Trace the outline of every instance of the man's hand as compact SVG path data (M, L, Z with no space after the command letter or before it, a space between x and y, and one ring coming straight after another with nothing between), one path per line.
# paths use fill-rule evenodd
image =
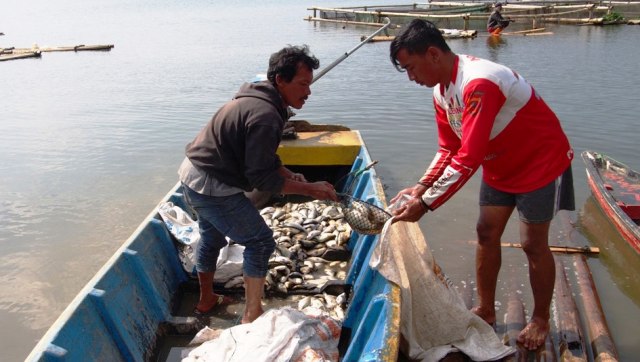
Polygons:
M419 196L409 198L400 206L393 211L394 221L400 221L415 222L419 220L427 211L426 207L422 201Z
M332 184L328 182L324 181L317 181L319 182L308 183L307 186L308 195L315 199L322 200L327 200L338 201L338 196L337 198L336 192Z
M414 222L419 220L428 210L420 198L426 191L428 187L419 183L414 186L401 190L395 197L391 199L390 203L392 206L398 202L398 206L393 208L392 213L394 216L394 221L403 221Z
M419 197L427 190L427 186L425 186L421 184L416 184L416 185L412 187L406 188L400 191L395 197L390 200L390 204L394 204L396 201L400 200L403 196L404 195L408 195L414 198Z
M293 181L302 182L307 182L307 181L303 174L299 173L296 173L283 166L281 166L279 170L278 169L279 174L285 178Z
M292 173L289 175L289 179L300 182L307 182L307 181L303 174L299 173Z

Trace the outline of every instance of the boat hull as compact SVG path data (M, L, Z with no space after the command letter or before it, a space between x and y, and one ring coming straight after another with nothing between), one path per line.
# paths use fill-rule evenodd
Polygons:
M175 241L163 222L156 207L99 271L79 293L37 344L26 361L80 361L97 360L120 361L141 361L156 358L166 329L162 325L179 323L191 317L175 315L181 287L191 279L184 270L178 256ZM352 255L345 282L350 292L350 300L343 324L340 344L343 360L378 361L396 361L399 352L400 318L400 292L398 287L390 283L368 265L369 256L379 239L379 235L360 235L354 232L348 244ZM358 131L315 131L321 133L319 144L308 141L311 137L300 137L296 140L284 141L279 151L285 160L290 160L296 145L302 145L306 152L316 152L316 165L306 157L289 166L293 169L322 170L317 175L328 174L334 178L366 167L372 160ZM382 186L373 167L362 174L352 188L352 196L384 207L386 203ZM169 202L186 210L180 183L177 183L157 205ZM343 143L347 152L354 154L347 168L342 154L336 150L336 142ZM334 175L328 170L338 170Z
M611 158L593 151L584 151L582 156L586 166L587 179L594 198L620 234L636 251L640 254L640 226L638 225L640 217L640 174Z

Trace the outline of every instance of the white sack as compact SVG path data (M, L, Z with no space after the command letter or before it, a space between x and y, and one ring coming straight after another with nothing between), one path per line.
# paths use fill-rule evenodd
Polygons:
M392 225L390 219L383 229L381 237L372 254L369 265L380 272L387 279L401 288L401 333L407 342L407 348L403 352L412 359L424 361L438 361L452 351L460 350L475 361L497 360L515 352L513 348L504 345L500 340L491 326L479 317L467 309L461 298L436 263L418 225L399 222Z

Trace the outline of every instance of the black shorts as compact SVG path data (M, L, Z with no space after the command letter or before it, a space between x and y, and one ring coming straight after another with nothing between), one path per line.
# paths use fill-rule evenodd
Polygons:
M570 165L561 176L547 185L536 190L527 193L515 194L500 191L490 186L482 180L480 191L479 202L480 206L516 206L519 213L520 220L527 223L542 223L551 221L558 210L575 210L575 205L572 172Z

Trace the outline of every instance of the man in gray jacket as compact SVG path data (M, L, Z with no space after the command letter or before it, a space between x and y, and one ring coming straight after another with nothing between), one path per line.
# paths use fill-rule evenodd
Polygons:
M499 35L505 28L509 26L510 22L513 21L510 17L504 18L501 13L503 4L501 2L497 2L494 6L494 10L491 14L487 22L487 31L492 35Z
M276 194L297 194L319 199L338 201L335 190L329 182L308 182L303 175L294 173L283 166L276 152L282 138L283 129L288 117L288 106L299 110L308 98L313 77L313 70L319 68L319 62L309 51L308 46L288 46L271 55L266 81L243 84L234 99L222 106L191 143L186 146L186 157L178 173L183 184L185 199L197 214L201 238L197 253L196 267L200 286L200 298L195 311L201 314L229 301L213 292L213 282L216 265L220 250L227 244L226 237L245 247L243 265L243 273L246 302L242 323L250 323L263 313L261 302L269 258L275 247L273 233L245 193L254 190Z

